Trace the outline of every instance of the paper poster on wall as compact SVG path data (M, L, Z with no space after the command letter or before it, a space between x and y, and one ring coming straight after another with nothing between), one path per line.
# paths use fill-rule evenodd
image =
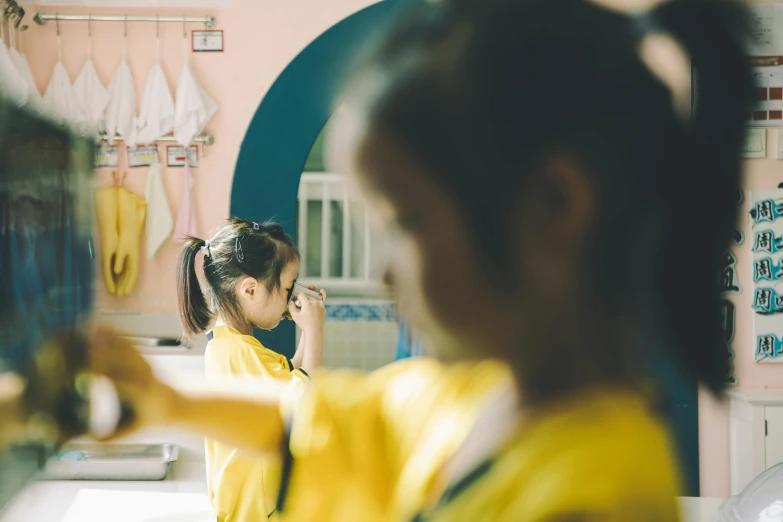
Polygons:
M755 4L750 6L751 16L751 30L746 45L757 87L755 105L747 116L747 125L764 127L777 126L783 126L783 3L775 3Z
M752 265L753 294L751 301L751 308L753 316L753 338L754 354L756 362L783 362L783 305L783 232L783 189L769 189L751 192L750 218L752 243L751 248L753 258Z

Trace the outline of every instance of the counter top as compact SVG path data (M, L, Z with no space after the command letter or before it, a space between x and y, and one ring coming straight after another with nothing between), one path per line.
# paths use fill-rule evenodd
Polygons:
M199 518L190 518L191 522L205 519L204 513L209 513L210 506L205 484L205 468L203 464L177 462L173 464L166 480L145 482L119 481L34 481L18 495L0 515L0 522L69 522L77 520L83 522L124 520L118 513L130 515L129 510L144 508L144 518L135 517L135 522L164 521L163 515L172 515L170 509L179 507L182 513L194 510L202 514ZM161 512L155 501L156 496L165 502L161 502L169 512ZM184 505L176 506L178 498Z
M103 522L109 520L117 522L198 522L214 520L209 512L209 500L206 493L204 464L178 463L173 466L168 478L159 482L88 482L84 481L34 482L17 497L0 516L0 522ZM717 511L724 499L708 498L680 498L683 522L717 522ZM143 516L138 515L143 508Z
M721 498L691 497L679 497L682 518L682 522L718 522L717 514L719 508L725 499Z
M22 490L4 510L0 511L0 522L121 522L195 522L210 520L210 505L207 493L203 438L180 432L165 430L146 430L116 441L120 443L173 443L179 447L179 458L172 466L166 479L162 481L35 481Z

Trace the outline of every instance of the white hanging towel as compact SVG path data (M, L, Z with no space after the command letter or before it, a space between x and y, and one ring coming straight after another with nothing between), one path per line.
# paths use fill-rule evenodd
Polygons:
M135 89L130 69L124 59L120 64L108 88L109 98L105 113L104 128L110 144L114 143L115 134L119 135L127 144L132 145L136 144L136 100Z
M176 226L174 234L175 240L182 240L187 236L197 236L197 228L195 216L195 208L192 199L193 178L189 165L186 163L184 170L183 191L179 209L178 210Z
M97 137L103 129L105 111L109 101L109 93L100 80L91 59L89 57L73 85L73 89L80 108L79 119L76 124L78 130L86 136Z
M80 108L73 89L70 78L62 62L58 61L54 68L51 80L44 94L43 99L46 107L50 113L54 118L62 123L66 123L70 125L76 125L82 118L80 112Z
M151 259L157 251L171 235L173 228L173 220L166 195L162 177L163 167L161 163L154 163L150 168L147 177L145 192L145 196L147 203L146 235L147 239L147 258Z
M160 63L156 63L150 72L147 79L138 120L136 140L138 144L151 145L161 137L171 133L174 128L175 114L175 108L172 96Z
M10 49L9 52L11 60L20 76L27 86L27 95L26 106L39 112L43 112L43 100L35 82L30 66L25 55L14 49Z
M12 59L11 54L4 42L0 39L0 94L18 106L22 106L27 102L28 96L28 87L26 82L19 72Z
M176 116L174 134L179 144L186 147L190 145L194 137L200 133L217 110L217 105L198 83L187 60L186 60L178 81L176 96Z

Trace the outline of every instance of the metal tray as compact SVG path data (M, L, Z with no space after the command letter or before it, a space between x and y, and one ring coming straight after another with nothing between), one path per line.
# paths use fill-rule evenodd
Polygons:
M166 479L171 464L178 459L178 447L172 444L113 444L84 443L65 445L60 452L47 462L39 478L45 480L108 480L131 481L153 481ZM84 456L84 460L60 460L66 452L78 452Z
M171 354L188 353L191 348L188 342L180 338L162 337L153 337L125 336L141 353L150 354Z

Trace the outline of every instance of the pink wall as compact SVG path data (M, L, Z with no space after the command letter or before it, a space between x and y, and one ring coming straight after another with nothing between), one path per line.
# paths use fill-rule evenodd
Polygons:
M135 8L109 9L96 7L26 6L28 14L37 11L67 13L181 15L217 15L217 28L224 31L225 53L192 53L192 66L203 86L221 108L206 128L216 139L215 145L202 150L201 167L194 170L198 228L202 237L228 215L232 177L239 149L249 122L264 94L288 63L319 34L348 15L374 2L374 0L287 0L282 3L276 0L234 0L233 6L178 8ZM123 298L109 296L100 280L98 302L102 309L160 312L176 310L175 271L178 246L170 239L148 263L143 248L140 278L133 295ZM28 57L41 93L45 90L57 59L55 25L52 21L42 27L29 21L30 29L24 34L23 50ZM155 61L155 23L128 23L128 62L135 78L138 110L146 76ZM120 61L123 37L123 23L92 22L93 62L104 84L108 85ZM87 22L62 22L60 26L64 65L74 81L85 61L87 45ZM162 64L173 94L183 61L182 24L160 23ZM164 179L171 209L175 214L181 196L182 168L166 168ZM128 169L125 187L143 195L147 168ZM110 170L97 173L97 184L110 184ZM201 28L198 24L190 24L188 30ZM166 153L163 145L159 154Z

